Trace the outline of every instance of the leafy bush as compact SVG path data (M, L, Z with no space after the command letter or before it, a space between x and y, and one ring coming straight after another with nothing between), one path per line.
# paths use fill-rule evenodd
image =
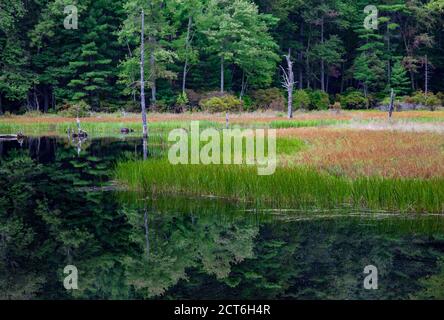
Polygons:
M362 92L353 90L355 91L350 91L346 93L342 95L341 94L339 99L341 104L344 108L345 109L365 109L369 107L369 99L364 96Z
M187 106L189 102L186 92L184 92L179 94L176 100L176 104L180 106L186 107Z
M282 94L281 90L277 88L270 88L268 89L262 89L256 90L251 93L252 103L253 108L266 110L270 109L272 110L281 111L285 109L286 100Z
M332 110L337 112L338 114L341 111L342 107L341 103L338 101L336 101L331 107Z
M294 107L297 109L308 109L310 106L310 96L307 92L306 90L296 90L294 94Z
M326 110L330 107L329 106L330 103L328 94L320 90L314 90L309 92L310 100L310 109L313 110Z
M126 112L141 112L141 106L139 101L135 101L131 100L131 101L126 102L123 108Z
M256 108L251 97L247 95L244 95L242 99L243 105L243 106L244 111L255 111L256 109Z
M428 107L432 110L435 110L436 107L441 105L443 103L442 102L438 95L433 94L435 93L430 92L426 94L421 91L417 91L411 98L414 103L420 105Z
M186 92L183 92L179 94L176 100L175 109L175 111L180 113L186 111L188 106L189 102Z
M200 107L205 111L213 113L218 112L224 112L228 111L235 112L241 111L243 104L239 99L232 95L226 95L219 97L214 97L206 99L202 99L200 102Z
M81 101L74 104L66 103L60 107L58 109L58 113L63 116L66 117L86 117L90 115L91 108L85 101L81 100Z

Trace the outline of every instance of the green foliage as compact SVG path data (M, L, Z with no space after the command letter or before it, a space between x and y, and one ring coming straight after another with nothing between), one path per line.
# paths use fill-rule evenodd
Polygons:
M181 106L179 107L185 108L189 103L188 97L186 92L184 92L179 94L176 100L176 105Z
M392 69L391 78L391 86L394 90L394 92L398 95L404 95L410 92L410 82L405 67L402 65L401 60L397 60Z
M366 98L372 95L382 99L392 86L398 96L425 88L425 60L429 66L429 90L435 92L443 91L444 64L440 54L444 42L439 41L443 25L442 0L387 3L383 1L375 4L380 10L378 30L368 30L363 27L365 3L330 0L287 1L279 0L173 0L169 1L157 0L85 0L76 2L80 19L79 30L71 30L63 28L67 0L39 1L10 0L7 6L0 7L0 114L6 112L23 113L27 110L49 111L64 102L76 103L84 99L94 111L112 112L140 100L140 46L141 8L145 10L145 86L152 91L146 93L146 98L157 110L176 111L176 98L182 90L182 78L186 75L185 87L198 95L216 88L221 81L225 86L225 91L254 96L253 91L259 89L270 90L269 94L277 96L273 90L280 85L281 78L277 65L290 47L295 64L296 80L302 89L322 89L329 94L341 93L344 85L363 91ZM248 108L283 110L280 98L271 103L272 98L261 97ZM295 93L296 107L319 108L315 105L306 106L307 98L303 93ZM195 98L188 94L189 106L197 106L202 97ZM319 109L325 109L323 102Z
M311 101L310 98L310 94L305 90L296 90L294 94L294 96L293 100L295 108L299 109L303 109L305 110L309 109Z
M86 117L90 115L91 107L83 100L77 103L71 104L68 103L60 107L59 106L58 112L61 116L70 117Z
M428 107L432 110L434 110L437 106L441 106L442 102L440 98L436 95L434 93L430 92L426 94L421 91L417 91L411 98L411 99L415 104L423 106Z
M365 97L363 93L358 91L353 90L343 94L339 96L341 107L342 105L344 109L367 109L369 106L369 99Z
M252 103L255 109L269 110L268 109L281 111L285 109L286 101L282 93L282 91L277 88L270 88L268 89L261 89L251 92Z
M309 91L310 102L310 106L309 109L312 110L326 110L328 109L330 104L329 97L327 93L320 90Z
M226 111L234 112L238 112L242 110L243 103L239 99L232 95L223 95L223 96L204 99L200 101L200 106L203 110L211 113L220 112L228 112Z

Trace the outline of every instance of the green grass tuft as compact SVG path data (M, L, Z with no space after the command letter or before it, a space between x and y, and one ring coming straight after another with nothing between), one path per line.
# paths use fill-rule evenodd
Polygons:
M240 201L253 202L259 205L273 205L282 208L302 208L307 207L329 208L352 207L358 209L385 210L394 212L439 213L444 213L444 179L423 180L411 179L390 179L375 177L364 177L354 180L300 167L286 168L278 167L274 175L268 176L258 176L256 167L252 166L220 165L172 165L165 159L149 161L131 161L118 164L116 170L116 178L133 190L139 191L150 194L180 194L198 196L216 196Z

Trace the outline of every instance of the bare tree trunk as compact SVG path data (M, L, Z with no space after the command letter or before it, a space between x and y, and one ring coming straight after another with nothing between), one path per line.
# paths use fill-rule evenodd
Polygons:
M184 66L183 71L182 89L182 93L185 94L186 84L186 80L188 69L188 52L190 45L190 38L192 23L192 18L190 15L188 22L187 32L186 41L186 54Z
M152 36L149 36L150 50L150 67L152 84L151 87L151 105L154 106L156 105L156 90L157 92L156 83L157 77L155 67L155 53L154 55L155 50L154 48L155 42Z
M429 77L428 62L428 58L426 54L425 59L425 92L426 96L428 93L428 89L429 85L428 86Z
M293 116L293 107L292 109L293 101L293 91L295 82L294 81L293 63L291 59L291 50L289 49L288 55L285 55L286 60L287 64L287 69L285 70L281 65L281 68L283 72L283 87L287 89L288 99L288 103L287 107L288 117L290 120Z
M221 59L220 68L220 92L223 93L224 93L224 58L222 55Z
M2 96L0 92L0 115L3 115L4 112L2 102Z
M303 40L304 24L302 22L300 26L299 41L301 45L301 49L299 53L298 54L299 74L298 78L299 82L299 89L302 90L303 88L303 52L302 48Z
M141 98L142 119L143 129L143 138L147 138L148 134L147 121L146 109L145 98L145 91L144 70L144 24L144 12L142 8L141 19L141 53L140 74L140 86L141 94L140 92Z
M394 109L394 100L395 96L394 91L392 88L391 91L390 101L389 110L389 117L391 120Z
M325 63L324 59L321 59L321 90L325 92ZM324 42L324 20L322 17L321 26L321 44L325 43Z

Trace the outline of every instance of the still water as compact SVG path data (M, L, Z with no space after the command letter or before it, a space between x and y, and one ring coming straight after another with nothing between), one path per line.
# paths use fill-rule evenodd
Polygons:
M218 199L169 197L151 198L118 190L111 181L114 163L119 160L140 157L142 146L140 139L110 138L85 141L80 145L61 138L42 137L28 139L20 143L13 141L0 141L0 299L389 299L444 298L444 219L439 216L402 216L341 210L331 212L311 210L298 212L283 208L260 209ZM68 265L75 265L79 273L78 290L65 290L63 269ZM378 290L364 289L364 267L374 265L378 271ZM149 145L149 158L159 155L159 144Z

